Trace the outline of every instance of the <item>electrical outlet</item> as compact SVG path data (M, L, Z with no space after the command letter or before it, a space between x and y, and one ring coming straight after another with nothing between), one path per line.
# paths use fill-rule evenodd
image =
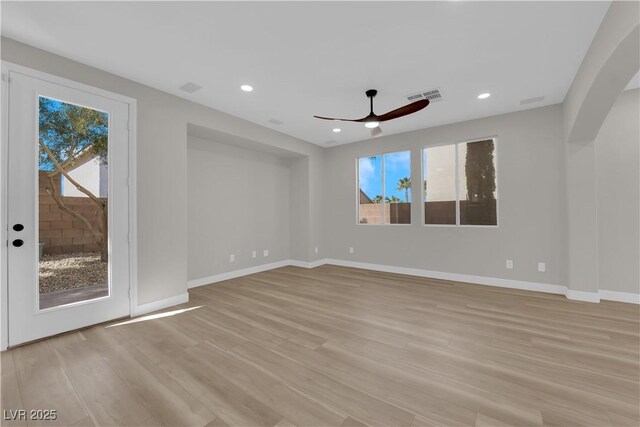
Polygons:
M254 249L254 251L252 251L252 258L256 258L257 257L257 253Z
M234 263L235 261L235 256L234 254L230 254L230 255L229 259L230 263Z
M506 260L506 269L512 269L514 268L513 264L513 260Z
M319 250L318 247L315 247L314 250L315 254L318 254Z
M538 262L537 267L538 271L541 272L545 272L546 270L546 263L542 262Z
M349 253L352 254L354 253L354 249L353 247L349 247Z
M264 250L263 251L263 257L268 257L269 255L269 251L270 250L266 249Z

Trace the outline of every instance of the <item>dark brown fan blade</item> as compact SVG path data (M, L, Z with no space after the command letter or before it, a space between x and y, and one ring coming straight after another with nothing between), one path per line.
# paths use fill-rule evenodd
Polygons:
M316 115L312 116L319 119L330 120L340 121L359 122L363 122L367 121L368 117L363 118L359 119L353 119L333 118L329 117L315 116Z
M391 111L377 117L377 121L381 122L390 120L405 116L416 112L428 106L429 104L429 100L420 100L412 103Z

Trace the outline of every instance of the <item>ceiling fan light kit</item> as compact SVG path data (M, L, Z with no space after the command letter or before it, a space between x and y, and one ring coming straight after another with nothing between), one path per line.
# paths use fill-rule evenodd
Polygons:
M374 99L377 94L377 90L373 89L370 89L365 92L370 101L370 114L364 118L358 119L349 119L318 116L313 116L316 118L326 120L332 120L356 122L364 123L365 127L371 129L372 138L382 135L382 131L379 126L380 122L387 121L402 117L414 113L423 109L429 105L430 101L426 99L419 100L379 116L374 113L373 108L373 103Z

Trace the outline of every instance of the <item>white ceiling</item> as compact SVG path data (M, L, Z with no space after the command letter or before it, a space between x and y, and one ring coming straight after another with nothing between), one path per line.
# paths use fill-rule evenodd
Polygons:
M312 118L313 114L357 118L369 113L364 91L372 87L379 90L375 108L378 115L407 103L405 95L432 88L441 88L444 99L411 116L382 124L386 135L562 102L610 2L366 2L339 3L243 2L2 2L2 35L87 64L320 145L340 144L369 138L369 130L357 123L340 123L343 132L335 134L330 130L338 124ZM192 95L177 89L188 81L203 87ZM519 101L544 95L544 101L521 106ZM239 85L249 83L256 89L251 93L240 92ZM483 102L475 97L484 91L493 95ZM272 118L285 123L278 126L267 122Z

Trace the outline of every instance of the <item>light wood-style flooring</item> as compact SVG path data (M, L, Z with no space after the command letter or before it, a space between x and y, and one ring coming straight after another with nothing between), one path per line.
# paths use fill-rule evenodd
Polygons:
M57 409L56 422L2 422L2 425L31 425L302 426L311 425L334 426L506 426L640 426L639 306L609 302L594 304L570 301L561 296L442 281L324 265L311 270L287 267L190 290L190 302L151 316L101 325L2 352L2 409Z

